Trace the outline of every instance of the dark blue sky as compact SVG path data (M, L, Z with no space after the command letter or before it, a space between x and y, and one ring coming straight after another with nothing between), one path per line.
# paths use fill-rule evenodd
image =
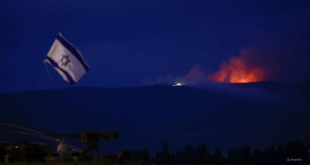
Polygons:
M171 75L172 77L183 76L198 63L207 74L217 72L222 61L227 61L232 56L239 56L239 50L245 50L241 58L248 65L261 66L267 74L265 80L291 81L300 80L309 80L310 44L310 1L302 0L286 1L256 0L252 1L242 0L233 1L229 0L166 1L162 0L153 1L133 0L129 1L121 0L106 1L78 0L63 1L59 0L33 0L29 1L19 0L0 1L0 78L0 92L8 92L29 90L53 42L64 23L68 20L61 33L81 51L90 68L89 72L74 86L116 87L136 85L138 79L140 83L147 79L154 79ZM60 88L72 86L65 82L52 67L48 66L54 81L49 80L47 72L43 69L35 89L45 89ZM296 49L300 49L301 53L297 54Z

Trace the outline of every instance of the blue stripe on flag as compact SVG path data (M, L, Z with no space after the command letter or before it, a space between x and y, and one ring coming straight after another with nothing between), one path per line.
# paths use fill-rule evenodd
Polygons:
M87 66L82 58L76 49L62 37L63 36L58 35L57 40L59 40L59 42L71 52L79 61L83 66L87 72L89 69L89 67Z
M75 82L73 79L65 70L61 69L55 61L49 57L45 58L48 60L49 60L49 61L53 67L55 67L62 71L66 76L69 81L70 84L74 84Z

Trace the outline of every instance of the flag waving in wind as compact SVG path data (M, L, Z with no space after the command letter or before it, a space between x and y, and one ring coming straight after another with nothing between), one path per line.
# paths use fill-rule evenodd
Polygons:
M70 43L59 33L58 37L57 38L54 42L49 52L48 53L47 57L44 61L44 63L47 62L54 67L63 78L63 79L71 84L75 83L89 70L89 66L87 64L84 60L79 50L78 50Z

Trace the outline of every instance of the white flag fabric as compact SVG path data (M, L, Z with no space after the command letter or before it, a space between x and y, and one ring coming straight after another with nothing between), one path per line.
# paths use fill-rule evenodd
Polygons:
M89 66L87 64L84 60L79 50L77 49L70 43L59 33L58 37L56 39L47 55L47 57L44 61L44 63L47 62L54 67L63 78L63 79L71 84L75 83L89 70Z

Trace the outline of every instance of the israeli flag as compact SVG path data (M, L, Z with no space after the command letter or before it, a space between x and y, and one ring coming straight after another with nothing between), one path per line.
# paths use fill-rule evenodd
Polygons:
M70 43L59 33L58 37L57 37L47 55L47 57L44 61L44 63L47 62L54 67L63 78L63 79L71 84L75 83L89 70L89 66L87 64L84 60L80 51L77 49Z

